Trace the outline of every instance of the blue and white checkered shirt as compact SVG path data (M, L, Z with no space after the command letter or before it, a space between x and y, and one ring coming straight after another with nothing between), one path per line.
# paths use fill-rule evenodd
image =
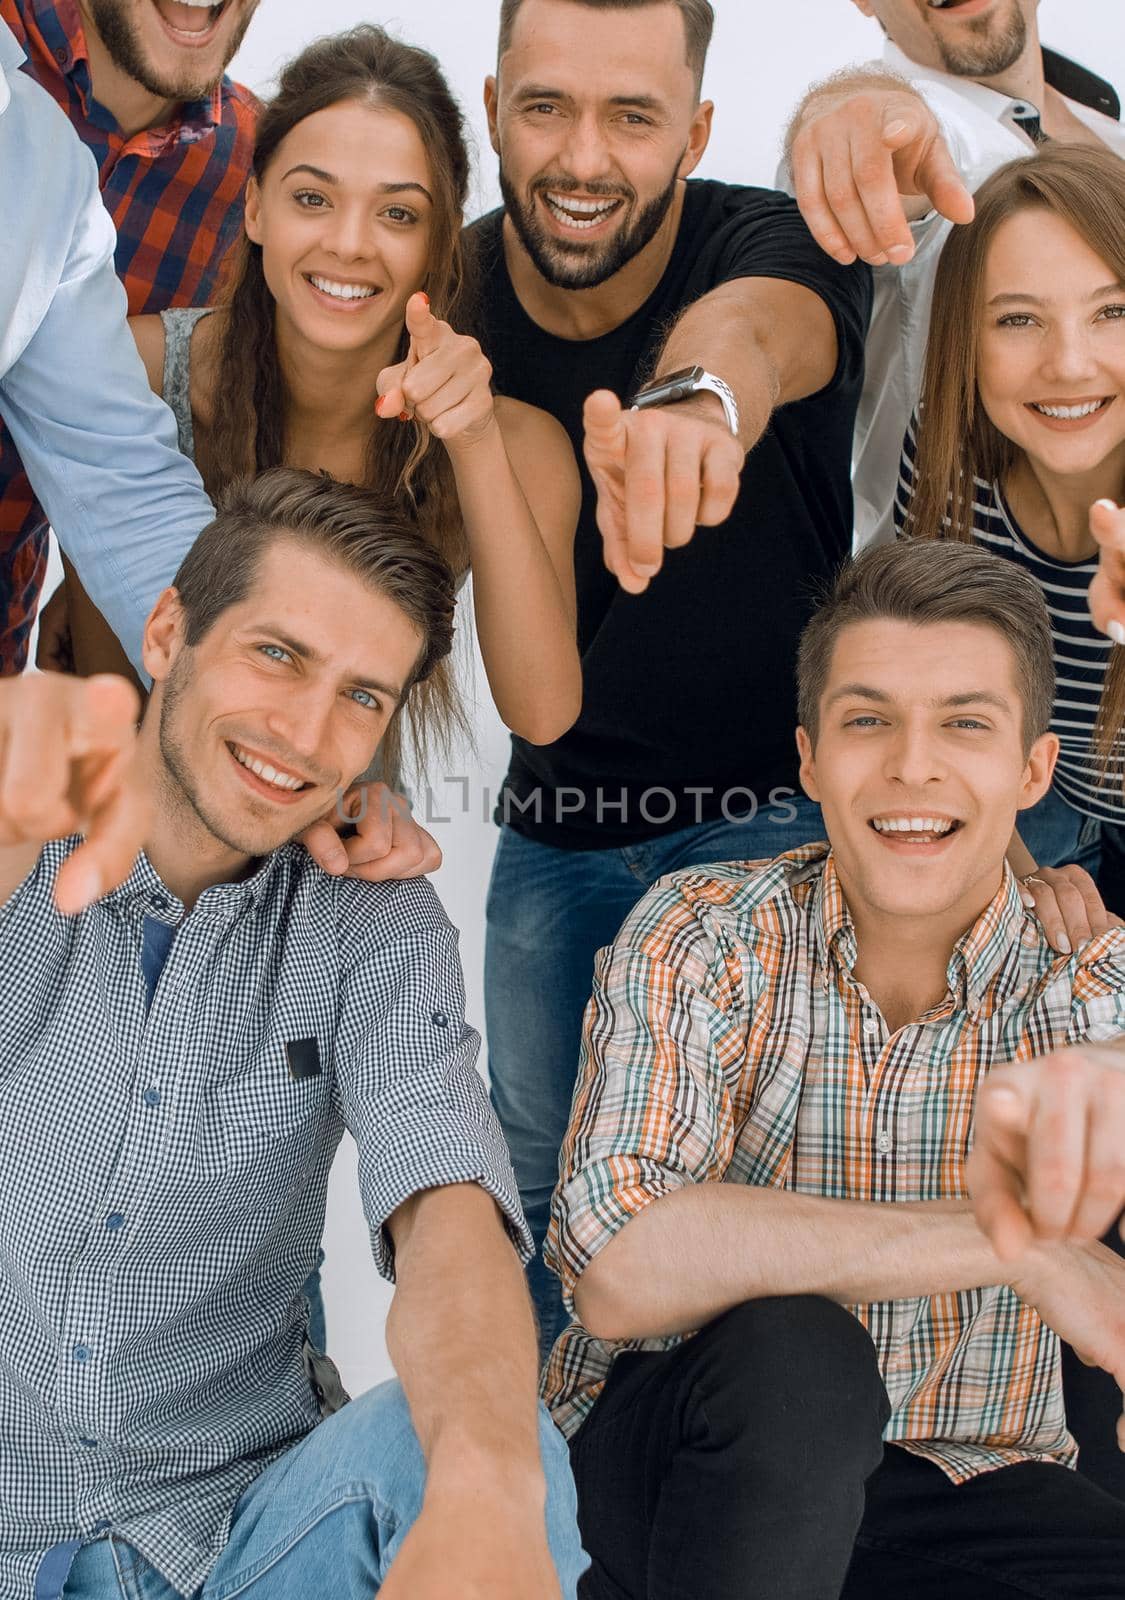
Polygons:
M476 1181L496 1198L524 1255L530 1249L503 1140L474 1065L479 1039L465 1024L456 934L426 881L372 885L325 876L297 844L275 851L246 882L209 888L187 916L143 855L124 886L73 920L55 912L51 889L74 840L46 846L35 869L0 910L0 1293L0 1597L30 1597L45 1552L113 1528L185 1595L199 1588L224 1544L234 1503L259 1471L319 1420L302 1357L307 1305L300 1291L317 1258L330 1164L345 1126L358 1142L360 1184L377 1267L390 1277L394 1258L384 1222L409 1195L430 1187ZM144 948L167 943L166 927L177 929L147 1006Z

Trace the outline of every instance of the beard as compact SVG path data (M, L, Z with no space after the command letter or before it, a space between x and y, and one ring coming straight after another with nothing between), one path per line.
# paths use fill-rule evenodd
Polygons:
M195 75L198 69L186 61L180 74L162 76L146 57L132 12L131 0L87 0L89 15L106 50L115 66L148 93L163 100L182 102L202 99L210 95L241 43L253 15L255 4L248 4L228 40L220 69L204 80ZM225 0L228 6L238 5L239 0Z
M1025 17L1017 0L1010 0L1008 15L1002 19L984 17L968 20L969 37L955 44L935 33L935 38L944 68L951 75L978 78L994 77L1008 70L1024 53L1027 43L1027 26Z
M525 204L508 178L501 161L499 180L506 211L518 238L538 272L551 287L570 290L595 288L614 276L652 241L668 214L674 200L678 180L674 175L664 191L629 217L638 200L634 191L594 183L579 185L569 178L558 182L536 181ZM547 191L566 195L580 187L585 196L611 195L616 199L624 198L626 218L613 237L599 244L562 241L548 235L537 214L537 197Z

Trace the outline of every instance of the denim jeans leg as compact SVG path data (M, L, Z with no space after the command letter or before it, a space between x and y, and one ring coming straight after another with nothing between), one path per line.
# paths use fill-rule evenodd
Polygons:
M533 842L510 829L501 830L488 897L485 966L486 1028L492 1098L511 1152L521 1198L538 1252L546 1236L561 1144L568 1122L579 1057L582 1015L591 992L596 950L611 942L645 885L623 864L620 850L570 851ZM529 1284L539 1320L541 1349L546 1356L565 1321L558 1282L538 1256L529 1270Z
M1017 814L1016 824L1021 838L1038 865L1052 868L1076 862L1096 877L1099 868L1101 826L1071 805L1052 787L1036 805Z
M233 1518L230 1538L202 1592L203 1600L309 1600L310 1596L331 1593L334 1600L370 1600L386 1579L403 1542L421 1511L425 1486L425 1464L400 1384L391 1381L365 1394L322 1423L265 1470L240 1499ZM587 1564L578 1532L575 1494L566 1445L541 1406L540 1443L547 1484L547 1534L564 1600L575 1600L578 1581Z
M653 840L641 848L645 853L650 883L665 873L715 862L764 860L826 837L820 806L801 794L797 794L774 805L761 807L753 817L732 822L722 819L703 823Z

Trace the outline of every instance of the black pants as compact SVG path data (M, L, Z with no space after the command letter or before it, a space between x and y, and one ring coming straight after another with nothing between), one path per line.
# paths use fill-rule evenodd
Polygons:
M1065 1343L1062 1348L1063 1381L1068 1425L1079 1445L1079 1472L1125 1503L1125 1455L1117 1444L1116 1423L1122 1412L1122 1394L1115 1380L1103 1370L1085 1366ZM1116 1226L1103 1241L1120 1255L1125 1257L1125 1247Z
M816 1296L758 1300L733 1309L673 1352L619 1356L603 1395L571 1445L582 1533L594 1566L580 1587L581 1600L839 1600L1009 1600L1018 1595L1054 1600L1125 1600L1125 1508L1065 1468L1038 1465L1009 1468L956 1487L936 1468L880 1441L889 1410L870 1338L848 1311Z

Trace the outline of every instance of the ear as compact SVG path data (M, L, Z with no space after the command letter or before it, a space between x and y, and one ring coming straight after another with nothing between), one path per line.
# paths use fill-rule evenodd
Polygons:
M821 797L815 774L815 759L813 743L807 731L802 726L796 729L796 740L800 761L799 776L802 787L809 798L819 803Z
M689 131L688 141L677 169L677 178L687 178L698 165L708 145L711 133L714 109L713 101L702 101L697 107L693 116Z
M245 232L250 241L256 244L261 244L261 189L256 177L251 176L247 183L245 199L244 220Z
M1058 736L1048 732L1035 741L1028 756L1020 791L1020 796L1017 809L1022 811L1036 804L1047 792L1051 784L1060 746Z
M496 153L500 154L500 142L498 126L499 108L499 100L498 81L496 75L490 75L485 79L484 92L484 102L491 146Z
M161 593L146 623L142 644L142 658L145 669L155 684L162 682L167 676L183 642L184 627L182 606L176 588L168 587Z

